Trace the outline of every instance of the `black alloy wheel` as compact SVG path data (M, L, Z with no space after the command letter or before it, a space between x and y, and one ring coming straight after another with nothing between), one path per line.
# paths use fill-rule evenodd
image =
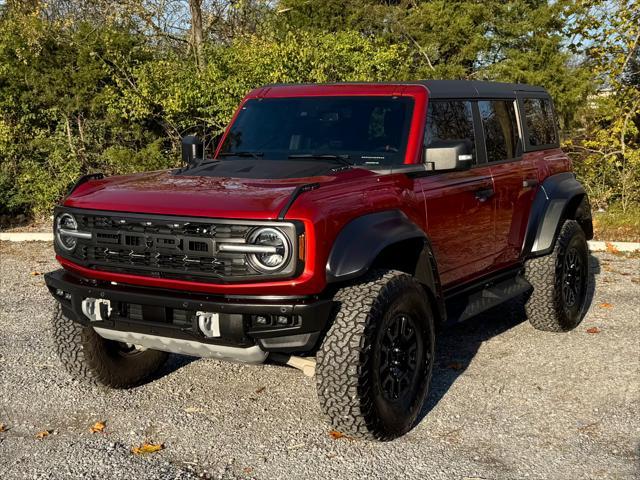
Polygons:
M383 328L382 338L379 346L378 365L378 381L381 387L385 399L392 402L401 400L415 383L416 377L425 361L424 356L423 338L418 333L418 329L415 322L409 314L402 313L392 317Z
M582 302L584 296L586 285L586 269L581 255L575 247L570 247L565 254L564 263L564 269L562 277L562 292L563 298L566 308L570 309Z

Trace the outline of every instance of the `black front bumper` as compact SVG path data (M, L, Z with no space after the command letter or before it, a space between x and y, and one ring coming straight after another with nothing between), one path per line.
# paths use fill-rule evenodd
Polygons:
M67 317L83 325L201 342L210 344L240 347L249 347L257 344L264 350L270 352L308 352L314 349L333 309L333 303L330 299L307 298L283 299L230 297L214 295L193 294L188 292L155 289L84 279L61 269L45 274L45 282L51 293L60 304ZM111 302L112 311L107 320L91 321L82 311L82 301L87 298L105 299ZM218 313L220 323L220 336L208 338L200 331L196 316L197 311ZM257 316L267 317L271 325L257 325ZM289 318L287 325L277 325L277 316Z

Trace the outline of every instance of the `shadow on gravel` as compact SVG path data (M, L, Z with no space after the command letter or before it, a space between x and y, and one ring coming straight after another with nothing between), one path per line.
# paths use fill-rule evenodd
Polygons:
M455 381L467 369L482 343L511 329L527 320L524 308L527 297L523 296L510 301L502 305L461 323L443 327L437 334L436 345L436 356L429 395L418 418L417 424L441 401ZM589 262L590 268L585 310L583 314L583 319L592 304L595 292L595 276L599 274L601 270L599 260L594 255L590 255Z
M601 268L600 263L598 258L591 253L589 255L589 265L590 269L589 274L589 280L587 292L586 303L585 309L583 314L583 318L589 310L593 301L595 293L595 284L596 286L595 276L601 274Z
M165 364L145 383L149 383L157 380L174 372L199 359L198 357L194 357L176 354L170 354Z

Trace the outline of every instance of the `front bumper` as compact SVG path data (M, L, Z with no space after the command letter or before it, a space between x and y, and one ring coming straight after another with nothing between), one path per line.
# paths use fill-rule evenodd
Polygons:
M333 303L330 299L309 298L239 297L208 295L179 291L147 288L86 279L61 269L45 274L45 282L53 296L60 304L65 315L72 320L84 325L93 327L102 337L137 344L160 350L241 361L255 362L263 360L268 352L294 353L313 351L333 309ZM104 311L101 320L92 320L83 312L82 301L88 298L109 300L111 309L108 315ZM199 328L196 312L212 312L219 315L219 336L206 337ZM258 325L257 320L258 315L273 320L270 325ZM288 324L280 325L275 322L278 316L289 318Z

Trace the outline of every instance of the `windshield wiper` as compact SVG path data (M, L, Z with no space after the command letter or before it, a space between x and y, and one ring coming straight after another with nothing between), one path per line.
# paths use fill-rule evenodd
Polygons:
M316 153L309 153L307 154L292 154L287 157L290 159L314 159L334 161L338 162L343 165L351 167L355 164L349 161L350 155L344 154L343 155Z
M243 157L248 157L259 158L265 155L261 152L241 151L237 151L235 152L222 152L218 154L218 157L228 156Z

